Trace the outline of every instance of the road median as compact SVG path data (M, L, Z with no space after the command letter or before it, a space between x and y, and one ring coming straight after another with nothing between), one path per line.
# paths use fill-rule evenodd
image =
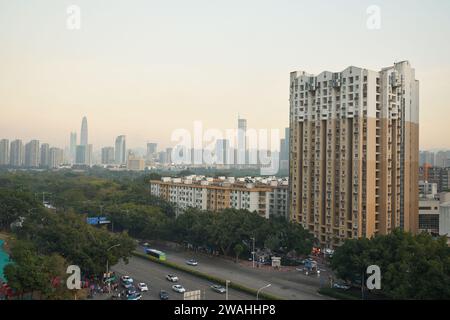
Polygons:
M218 277L207 274L203 272L198 271L173 262L159 260L156 258L143 253L137 251L133 251L133 255L150 261L156 263L172 268L177 270L182 271L207 280L224 286L226 285L226 280ZM230 282L228 286L233 289L238 290L242 292L256 296L257 290L245 286L234 282ZM264 292L260 292L259 295L260 298L266 300L284 300L277 296Z

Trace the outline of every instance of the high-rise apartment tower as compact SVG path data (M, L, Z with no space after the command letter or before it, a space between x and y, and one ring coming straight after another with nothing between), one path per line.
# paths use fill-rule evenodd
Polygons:
M416 233L418 226L418 196L419 84L415 77L415 71L406 60L376 72L352 66L340 72L323 72L315 76L298 70L290 74L290 216L314 234L324 247L337 247L346 238L370 237L377 234L386 234L397 228Z

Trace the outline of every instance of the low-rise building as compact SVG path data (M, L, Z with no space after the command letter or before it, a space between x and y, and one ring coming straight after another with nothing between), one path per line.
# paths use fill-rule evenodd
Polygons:
M440 201L439 216L439 235L442 236L446 236L447 238L447 243L450 247L450 193L446 192L448 193L443 193L439 194Z
M434 199L438 192L438 187L437 183L433 183L426 181L420 180L419 183L419 197L422 198Z
M129 155L127 161L127 168L128 170L137 171L143 171L145 168L145 161L142 157L138 157L133 155Z
M437 234L439 231L439 217L440 213L439 208L440 203L439 200L424 198L419 198L419 232L427 232L433 234Z
M218 211L229 208L242 209L257 213L266 218L273 216L277 216L288 217L288 185L287 178L283 179L255 177L238 178L230 177L224 177L214 178L202 176L189 176L181 178L176 178L164 177L160 180L151 180L151 194L162 198L176 206L177 214L181 213L188 208L197 208L203 210Z

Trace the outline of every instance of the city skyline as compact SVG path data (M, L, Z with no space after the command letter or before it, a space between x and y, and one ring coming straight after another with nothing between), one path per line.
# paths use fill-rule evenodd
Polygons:
M224 122L232 125L238 112L251 121L250 127L282 129L288 125L288 107L285 74L300 69L318 72L323 69L322 61L329 60L328 47L345 43L345 48L333 52L333 62L327 63L328 71L338 71L351 64L363 65L372 70L403 60L408 60L417 68L417 75L421 80L420 149L449 148L446 120L450 116L446 95L450 63L446 59L450 52L450 46L442 40L448 35L450 24L443 14L449 10L450 3L442 1L431 7L420 1L380 1L381 25L380 30L369 30L366 25L368 2L346 1L346 5L323 1L318 3L302 1L279 4L258 3L259 14L252 12L256 2L250 1L244 4L231 1L211 8L205 1L195 10L181 1L176 6L148 1L138 6L125 6L118 1L108 1L108 14L103 13L104 8L96 1L77 1L83 17L81 30L66 30L67 2L56 3L46 2L29 10L25 3L4 1L0 3L0 40L4 49L0 51L0 110L0 136L30 140L36 137L53 145L65 146L70 130L79 130L79 117L86 115L89 119L91 142L95 146L110 145L117 134L125 133L130 147L143 145L148 141L158 141L161 146L169 146L171 131L180 128L189 129L194 120L201 120L206 127L223 129ZM316 26L314 35L299 25ZM416 50L417 46L425 49L439 46L440 50ZM142 34L148 34L150 41L141 42ZM315 50L305 50L303 43L308 43ZM323 15L319 21L309 12Z

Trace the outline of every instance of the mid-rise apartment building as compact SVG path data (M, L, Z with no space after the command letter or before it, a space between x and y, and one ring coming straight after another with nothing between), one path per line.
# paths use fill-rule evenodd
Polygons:
M377 72L352 66L340 72L323 72L316 76L302 71L292 72L290 76L290 204L290 217L312 232L323 246L336 247L348 238L370 237L376 234L387 234L397 227L416 232L418 227L418 146L419 84L415 77L415 71L406 60Z
M264 217L277 216L287 217L288 203L288 187L287 179L263 178L246 178L222 177L215 179L210 177L200 176L190 176L182 178L176 178L164 177L160 180L151 180L151 194L162 198L171 203L176 205L177 213L181 213L188 208L197 208L203 210L218 211L229 208L243 209L255 212Z

